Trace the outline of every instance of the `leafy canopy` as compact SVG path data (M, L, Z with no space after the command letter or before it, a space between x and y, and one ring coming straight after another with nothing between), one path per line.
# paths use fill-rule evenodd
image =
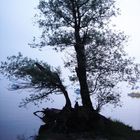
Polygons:
M41 47L52 46L56 50L66 50L70 49L74 51L69 51L69 59L65 61L65 66L70 68L72 74L69 79L74 82L79 82L81 96L83 105L88 106L90 101L89 95L93 95L95 97L97 106L93 108L96 108L99 112L103 105L110 103L116 105L119 101L120 95L115 89L118 83L124 81L128 82L132 87L139 79L140 74L139 65L134 63L132 59L127 56L125 52L123 47L126 42L127 37L121 32L117 32L110 29L110 25L111 17L118 15L118 10L115 6L115 0L40 0L39 3L38 8L40 12L37 22L42 30L42 34L38 44L35 38L34 42L29 46L34 47ZM41 95L37 98L32 98L35 100L41 97L41 99L45 98L50 92L55 92L54 93L63 91L65 97L69 98L65 89L60 78L60 72L57 70L53 70L48 64L23 57L20 55L16 57L11 57L8 59L12 62L8 63L6 62L1 64L1 72L7 76L28 81L25 86L22 85L22 87L33 87L34 89L38 89L41 91L45 89L44 96ZM39 69L39 65L42 66L43 70Z
M17 56L13 56L6 58L9 60L5 62L1 62L0 71L3 74L10 79L10 80L15 81L11 88L14 90L23 89L33 89L33 92L35 93L30 94L30 97L25 99L21 104L22 105L20 106L25 105L30 102L34 102L35 103L39 101L45 99L43 98L49 99L48 96L49 94L56 93L63 93L62 87L65 88L62 83L63 80L60 78L61 74L61 71L58 69L54 69L49 65L46 63L41 62L43 61L34 60L27 57L23 57L23 56L20 52Z

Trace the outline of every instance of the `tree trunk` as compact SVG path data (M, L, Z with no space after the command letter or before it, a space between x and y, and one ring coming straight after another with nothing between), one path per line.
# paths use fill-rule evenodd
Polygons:
M60 88L64 95L66 102L65 107L71 109L72 107L71 106L71 102L69 98L68 93L63 85L60 87Z
M79 79L80 86L80 90L82 101L82 103L85 108L90 110L93 109L92 104L90 97L89 90L87 82L86 69L86 65L85 50L84 45L80 44L82 45L79 44L77 45L75 45L75 49L77 54L77 65L78 67L76 68L76 72Z
M87 81L86 70L86 63L85 48L84 44L82 42L80 35L80 30L81 18L78 4L76 3L78 2L72 1L71 0L72 6L72 10L74 22L74 26L75 32L74 30L75 38L75 43L74 47L76 52L77 61L77 65L76 72L79 80L80 86L80 92L82 100L82 103L84 107L88 110L89 110L93 109L92 104L90 97Z

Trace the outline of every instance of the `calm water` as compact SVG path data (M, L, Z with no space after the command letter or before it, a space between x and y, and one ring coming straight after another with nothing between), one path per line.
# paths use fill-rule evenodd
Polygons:
M17 140L17 136L21 136L23 135L27 138L34 135L38 133L38 130L41 124L43 124L37 117L33 115L33 111L39 110L43 107L56 107L61 108L63 107L64 99L63 97L57 97L57 101L56 99L52 104L51 102L47 103L44 104L39 107L32 105L28 105L27 108L19 108L18 106L22 98L23 98L29 93L24 93L23 91L21 95L20 92L10 91L7 90L7 81L5 80L0 80L0 86L1 84L0 93L0 140ZM122 97L123 104L122 108L116 107L118 108L114 108L109 106L104 107L104 108L101 113L102 114L113 119L116 119L121 121L132 126L133 126L134 129L139 129L140 131L140 99L133 99L130 97L128 97L126 93L128 92L126 89L124 94L123 95L123 99Z
M22 96L14 93L15 92L10 92L6 89L7 87L5 80L4 82L0 81L1 88L0 89L0 140L16 140L16 137L19 136L24 135L28 137L36 133L37 133L38 129L42 122L32 114L35 109L31 108L19 108L18 106L20 101L22 97L19 96Z
M138 130L140 130L140 97L139 99L133 98L133 99L125 94L122 96L124 96L122 100L123 104L121 108L120 107L114 108L107 106L103 111L102 109L102 114L115 120L120 120L120 121L133 127L133 129Z
M28 93L22 91L22 93L18 91L10 91L6 88L8 88L7 84L9 82L6 80L0 80L0 140L18 140L17 137L22 137L23 135L27 138L36 134L37 134L40 127L40 125L42 125L43 124L41 120L34 115L33 114L34 111L40 110L44 107L56 107L55 101L46 103L43 104L38 107L39 106L34 106L33 104L29 104L26 108L20 108L18 107L21 100L22 99L28 95ZM57 107L60 108L63 106L64 99L61 96L56 98L60 101L58 102L57 103Z

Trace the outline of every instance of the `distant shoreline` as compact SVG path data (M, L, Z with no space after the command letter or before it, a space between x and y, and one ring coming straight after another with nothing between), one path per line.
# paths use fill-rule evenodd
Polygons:
M131 92L133 93L130 93L127 95L133 98L140 98L140 92Z

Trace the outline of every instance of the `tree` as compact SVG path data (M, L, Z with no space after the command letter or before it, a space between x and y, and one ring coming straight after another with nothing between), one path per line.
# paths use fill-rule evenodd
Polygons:
M86 46L86 65L87 79L90 95L93 95L95 99L94 108L98 111L100 111L102 107L103 106L107 104L112 104L115 106L119 104L120 99L120 95L119 91L116 90L116 86L121 82L126 81L124 82L129 82L129 86L131 86L134 88L135 84L139 78L139 65L134 63L132 58L129 58L125 52L123 46L125 42L126 44L126 36L121 32L114 33L114 32L105 28L104 29L97 31L99 32L94 32L94 41L88 46ZM65 63L66 67L72 67L76 65L75 56L76 55L71 55L72 59L69 61ZM77 77L74 73L70 78L74 83L77 79Z
M125 54L123 50L122 45L126 38L122 33L114 33L110 30L108 25L111 17L117 15L118 11L115 7L115 0L69 0L65 1L59 0L52 0L44 1L46 0L41 0L39 4L38 8L42 17L38 20L39 25L43 30L42 35L42 39L40 44L35 44L32 46L38 46L43 47L48 45L53 46L53 48L57 50L60 48L60 50L66 49L73 46L75 53L75 62L73 70L77 73L75 74L78 79L80 86L80 92L82 100L83 105L87 108L92 108L92 104L90 98L90 93L89 88L95 89L92 93L96 92L97 94L105 92L106 94L108 88L108 95L111 89L120 81L125 80L125 81L134 82L139 74L134 72L138 71L137 70L137 66L132 64L132 61L128 58L129 59L124 58ZM88 81L93 81L92 84L93 86L88 85ZM72 65L73 60L68 64ZM129 74L132 72L133 70L133 74Z
M116 33L109 29L109 24L111 16L116 16L118 11L115 7L115 0L45 0L40 0L38 8L40 11L38 22L39 26L42 30L41 39L39 43L33 42L30 47L39 47L52 46L55 50L60 51L66 50L70 48L74 50L71 55L72 56L69 61L65 63L66 67L70 67L72 69L73 75L69 78L73 81L79 81L81 100L82 98L82 103L86 110L92 110L93 108L91 100L89 95L97 95L98 103L97 110L100 110L101 106L107 103L117 103L119 99L118 93L117 96L113 89L120 81L127 81L133 84L136 82L139 77L139 65L134 64L132 60L127 57L122 46L126 39L126 37L120 32ZM52 76L56 75L57 71L52 71ZM60 78L56 79L55 77L55 82L58 82ZM2 69L3 69L7 66L5 64ZM10 72L10 68L8 68L8 72ZM43 85L44 83L43 79L39 81L43 81ZM44 64L40 64L44 67Z
M16 83L17 84L13 84L11 88L14 90L25 89L35 89L32 91L36 93L30 94L30 97L28 97L22 101L21 106L23 106L31 102L33 102L35 103L44 99L44 98L47 99L47 97L51 94L56 93L61 93L64 95L66 102L66 103L65 107L70 108L71 108L71 102L70 100L65 86L64 86L62 81L64 81L60 78L61 74L61 71L58 69L54 69L47 64L37 60L30 59L27 57L23 57L23 56L20 52L18 56L14 56L8 57L8 60L10 60L6 62L2 62L0 69L0 72L4 74L10 79L14 80Z
M67 46L73 46L75 50L76 54L77 64L76 68L76 73L79 80L81 97L82 99L83 106L87 108L88 109L92 109L92 104L90 98L89 90L87 81L86 66L86 62L85 47L93 42L94 31L98 28L102 27L104 23L104 21L108 20L112 15L115 15L115 10L113 9L114 3L114 1L110 0L105 0L101 1L97 0L92 1L90 0L70 0L66 1L58 0L49 1L41 0L39 5L38 7L45 19L42 19L42 18L38 21L41 28L42 27L43 29L42 40L40 45L41 47L46 45L46 43L49 45L54 46L58 46L62 49L63 49ZM46 41L46 36L49 41L47 43Z

